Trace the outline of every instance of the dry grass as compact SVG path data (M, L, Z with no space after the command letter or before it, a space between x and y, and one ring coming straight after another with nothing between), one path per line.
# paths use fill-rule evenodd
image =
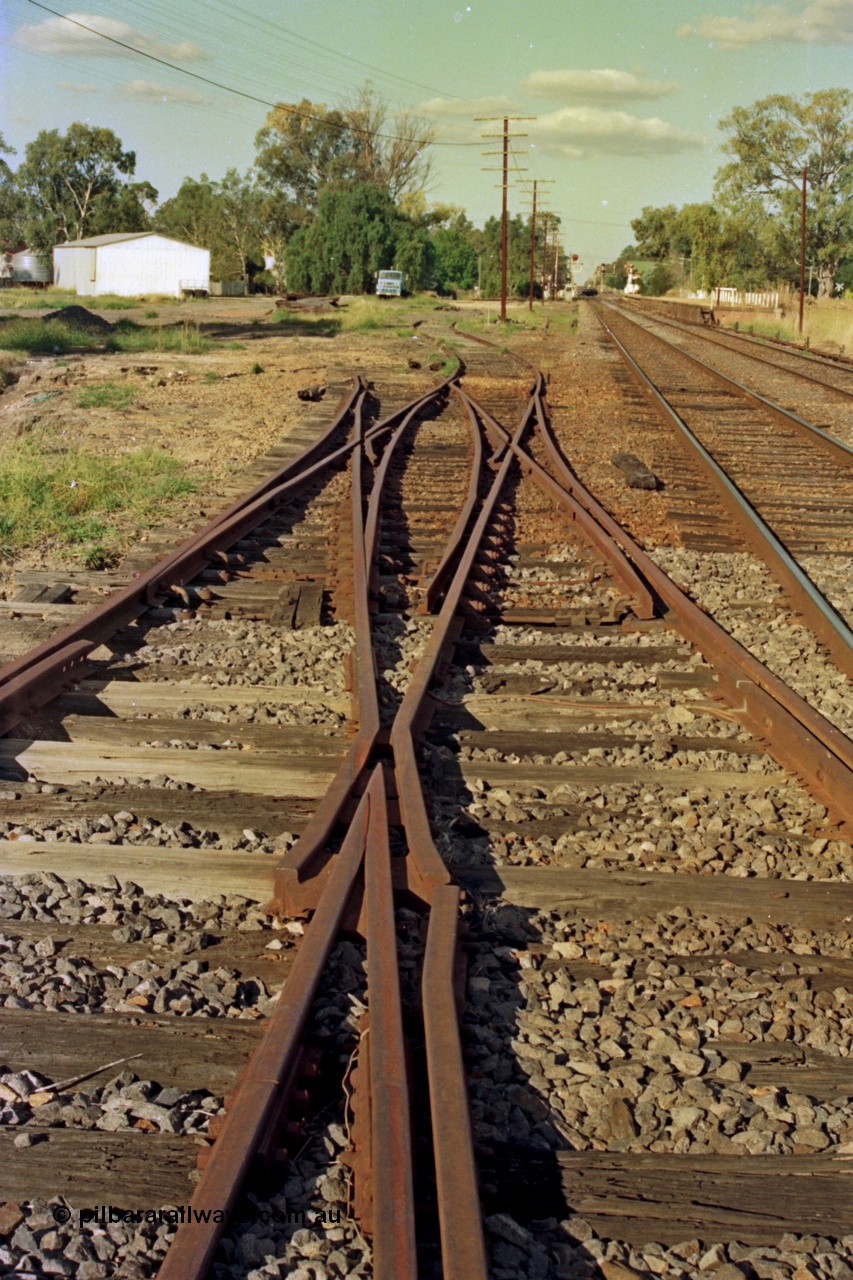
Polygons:
M781 320L769 319L767 313L754 320L739 319L738 327L741 331L752 332L757 336L773 338L777 337L790 342L800 342L807 337L811 348L837 353L853 354L853 307L841 299L819 303L815 302L805 305L802 336L798 331L798 313L795 301L793 309L786 309ZM724 327L728 327L725 312L721 310L718 314Z

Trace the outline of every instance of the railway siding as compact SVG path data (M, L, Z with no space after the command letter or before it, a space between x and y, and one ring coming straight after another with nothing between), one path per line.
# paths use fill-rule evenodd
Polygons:
M152 1197L152 1154L173 1194L235 1209L213 1264L221 1280L315 1264L314 1273L457 1280L651 1275L788 1276L843 1280L853 1238L846 1169L853 1142L848 1076L853 950L849 796L836 787L850 773L851 743L692 607L559 460L534 371L456 334L465 367L461 397L446 394L383 442L378 426L408 395L395 383L354 405L354 448L292 495L222 558L181 583L175 607L133 620L91 657L91 672L58 700L27 713L5 739L1 974L10 1018L3 1116L36 1198L27 1199L11 1163L1 1188L11 1202L3 1263L60 1255L70 1268L201 1276L214 1256L220 1228L168 1224L68 1233L50 1224L50 1152L80 1170L87 1192ZM96 1051L106 1057L121 1040L136 1057L115 1075L49 1088ZM676 530L667 490L631 499L632 520ZM303 1098L317 1049L344 1099ZM242 1172L257 1144L264 1172L258 1197L238 1201ZM759 617L787 621L766 580L753 574ZM589 428L557 417L568 462ZM844 717L831 679L803 689ZM748 590L723 617L731 629L754 608ZM724 519L717 532L738 552L738 530ZM74 1024L97 1025L99 1039L85 1046ZM716 515L698 504L692 536ZM411 1038L411 1073L403 1068L402 1028ZM254 1049L241 1084L233 1088L238 1062ZM207 1038L217 1045L208 1062L195 1063ZM274 885L278 914L262 909ZM818 667L804 644L802 672ZM294 1208L306 1221L274 1220ZM202 1180L189 1192L196 1155Z

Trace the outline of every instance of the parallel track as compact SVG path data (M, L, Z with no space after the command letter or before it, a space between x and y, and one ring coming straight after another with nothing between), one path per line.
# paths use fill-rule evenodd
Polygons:
M265 617L262 582L281 582L270 622L300 625L299 612L353 627L353 736L324 753L335 775L269 882L274 908L284 917L314 912L261 1041L212 1135L192 1206L233 1210L249 1170L260 1163L269 1188L307 1064L303 1037L323 970L342 925L366 940L368 1022L362 1022L351 1148L355 1214L373 1241L373 1274L383 1280L442 1273L446 1280L485 1280L488 1269L479 1182L492 1182L488 1210L513 1212L507 1179L514 1170L524 1217L558 1208L535 1170L559 1169L564 1197L604 1234L636 1245L687 1239L767 1239L787 1216L795 1231L851 1232L843 1176L827 1157L771 1142L772 1165L734 1192L726 1180L734 1137L749 1129L748 1089L734 1087L753 1066L742 1041L706 1033L691 1015L674 1014L660 1040L641 1046L618 992L632 966L645 963L634 937L589 962L584 936L664 911L730 920L768 918L769 933L745 925L748 948L730 960L746 972L790 966L791 929L808 932L810 952L842 988L847 952L831 933L853 908L842 847L853 831L853 745L689 601L576 480L553 440L539 372L466 338L463 376L374 422L359 388L330 427L322 451L292 465L99 612L0 673L0 720L7 732L51 715L50 698L81 679L89 655L121 627L145 628L143 609L171 588L189 609ZM678 1095L700 1074L711 1099L724 1091L731 1118L716 1144L700 1124L687 1143L650 1130L639 1083L666 1075ZM702 859L688 838L656 839L678 812L714 847L727 823L712 825L714 796L726 812L758 812L776 853L753 866L733 842ZM495 990L491 1030L468 1043L480 1070L467 1082L455 984L462 886L473 896L465 908L474 1005ZM213 1260L223 1224L197 1221L180 1226L159 1273L166 1280L205 1276ZM504 1040L515 1034L513 984L524 990L529 1020L565 1059L521 1079ZM422 975L415 1009L400 1002L400 902L424 918ZM565 1056L550 975L560 972L569 1007L609 1006L605 1050L591 1021ZM840 847L821 886L786 880L807 824L812 838ZM588 848L596 811L619 814L629 840ZM716 968L714 923L691 953L705 964L687 999ZM546 906L558 901L564 950L550 947ZM620 1140L597 1119L594 1087L604 1090ZM670 929L654 956L664 969L680 956ZM774 1088L807 1091L793 1066L782 1067ZM414 1075L408 1071L403 1029L415 1019ZM277 731L286 757L289 731L270 728L254 744L270 750ZM500 1110L507 1069L518 1114ZM769 1003L785 1001L783 979L768 977ZM784 831L787 812L807 815L798 834ZM600 994L572 1000L571 987L591 982ZM412 1154L426 1147L435 1185ZM807 1172L819 1191L797 1201Z

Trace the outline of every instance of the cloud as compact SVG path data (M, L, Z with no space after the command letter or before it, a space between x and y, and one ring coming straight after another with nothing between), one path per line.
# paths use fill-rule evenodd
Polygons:
M426 116L471 121L475 117L518 113L519 105L504 94L473 99L463 98L449 98L436 97L421 104L418 109L419 113Z
M99 91L96 85L88 83L82 83L71 81L61 81L58 88L69 91L80 93L95 93Z
M605 110L587 106L561 108L525 125L531 140L539 150L575 158L606 155L655 156L680 154L686 151L703 149L708 144L702 136L680 128L658 117L639 117L626 112Z
M175 87L147 81L143 79L137 79L119 86L120 91L144 101L158 103L181 103L204 104L207 100L194 89Z
M549 71L536 71L521 81L521 88L532 95L567 101L575 101L595 103L630 100L657 99L675 91L679 86L675 83L651 80L642 75L611 69L565 69Z
M761 43L853 44L853 0L814 0L794 14L783 4L757 4L752 7L750 18L706 15L695 24L687 24L677 28L680 37L698 36L716 43L723 49L734 50Z
M149 36L120 20L96 15L70 13L66 17L51 17L38 24L23 24L15 34L11 41L19 47L35 53L68 56L128 57L128 51L101 37L106 36L132 46L139 51L171 61L195 61L209 56L196 44L187 40L174 45L163 43L155 36Z

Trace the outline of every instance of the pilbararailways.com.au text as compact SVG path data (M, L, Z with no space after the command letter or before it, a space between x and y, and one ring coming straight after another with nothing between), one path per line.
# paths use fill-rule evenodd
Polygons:
M170 1206L157 1209L131 1209L110 1205L103 1205L75 1210L66 1205L52 1206L51 1212L56 1222L62 1224L105 1226L116 1223L135 1224L147 1223L177 1225L196 1223L222 1224L230 1220L229 1211L224 1209L205 1209L187 1205ZM267 1225L288 1225L303 1226L340 1224L342 1220L341 1210L297 1210L270 1208L242 1208L235 1213L235 1222L257 1222Z

